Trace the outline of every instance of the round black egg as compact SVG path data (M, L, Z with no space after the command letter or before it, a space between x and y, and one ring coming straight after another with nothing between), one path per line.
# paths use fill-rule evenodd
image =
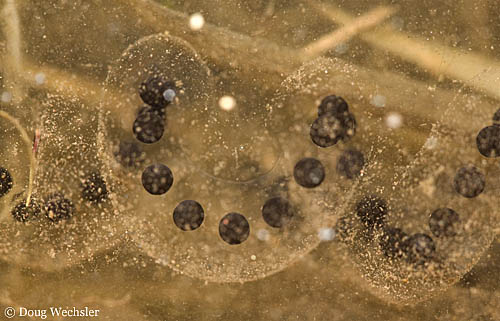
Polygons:
M0 197L2 197L6 195L12 189L13 183L12 177L10 173L6 168L0 167Z

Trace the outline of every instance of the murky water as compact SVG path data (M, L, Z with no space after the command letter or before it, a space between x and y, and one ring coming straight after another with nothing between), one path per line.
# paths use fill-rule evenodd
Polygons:
M495 1L407 1L397 4L386 1L117 1L2 1L0 43L0 135L4 147L0 152L0 314L17 319L41 319L44 309L53 320L49 307L99 309L99 315L76 318L119 320L500 320L498 213L500 134L497 115L500 83L498 6Z

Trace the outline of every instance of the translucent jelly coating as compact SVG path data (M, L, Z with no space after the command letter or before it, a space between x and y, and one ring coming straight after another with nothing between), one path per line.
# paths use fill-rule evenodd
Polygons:
M212 75L195 51L181 40L163 35L154 35L140 40L130 47L111 68L105 90L103 116L101 124L103 155L110 165L111 200L128 226L132 237L148 255L184 274L216 282L240 282L258 279L282 270L317 246L320 241L318 232L334 223L337 214L326 207L338 205L336 197L352 186L353 180L337 174L335 167L344 147L349 143L339 143L340 148L329 149L328 153L321 153L310 137L309 130L318 112L317 96L308 96L302 108L310 114L298 123L293 116L299 105L280 108L277 101L292 101L300 96L295 89L278 93L271 108L236 91L235 97L246 97L247 103L237 102L233 109L223 109L217 103L217 94L224 89L214 88ZM153 144L138 144L144 156L136 167L117 161L115 148L134 138L130 126L137 114L137 109L142 103L137 92L137 84L153 69L183 84L183 90L166 109L167 124L163 137ZM163 164L171 170L174 179L170 188L158 196L147 191L159 188L169 180L141 184L141 176L145 169L153 164ZM186 212L182 218L178 206L188 200L198 203L203 211L202 217L199 210ZM107 111L119 104L124 116L119 118ZM300 166L303 159L308 159L323 166ZM248 91L245 84L240 84L242 93ZM352 142L356 140L356 133L350 133ZM351 149L361 149L354 144Z
M481 96L466 94L458 91L448 95L435 96L432 91L413 91L402 86L400 98L406 98L406 104L394 104L388 99L384 110L372 105L362 90L369 78L361 67L354 68L336 59L319 59L305 65L285 81L288 91L296 91L293 99L278 101L278 108L289 108L295 124L300 124L303 118L318 116L303 107L314 96L319 106L324 96L334 94L343 98L349 105L349 112L354 114L358 124L356 134L350 143L358 146L364 157L363 173L346 193L337 193L338 203L332 202L327 205L342 216L337 225L340 240L347 245L346 255L355 262L364 278L373 286L374 292L395 302L416 302L455 283L474 265L493 239L498 220L498 178L500 169L494 162L494 158L482 156L475 139L479 132L490 124L494 106L486 103ZM446 207L457 211L461 219L455 228L456 237L436 237L429 228L429 216L437 209ZM388 127L384 121L385 113L396 109L403 116L405 134ZM421 101L435 102L433 111L419 119ZM343 148L337 145L320 149L333 158L334 150ZM424 124L435 121L426 118L440 119L432 130ZM277 125L287 122L284 116ZM382 78L380 84L374 83L384 90ZM337 178L337 185L343 185L343 181ZM406 80L401 79L401 87Z
M102 192L106 188L104 179L96 174L102 171L102 164L98 158L97 134L98 120L97 110L83 103L77 97L65 97L44 93L34 92L38 95L36 101L28 97L23 104L16 106L21 113L32 107L31 113L40 117L31 125L41 133L40 146L38 150L33 194L29 205L26 208L26 181L19 169L15 168L15 179L21 192L14 186L17 195L5 208L9 214L2 217L0 224L0 256L11 263L47 271L60 270L74 265L116 245L122 232L121 223L114 215L109 202L104 199ZM26 159L18 159L18 167L28 171L29 163Z

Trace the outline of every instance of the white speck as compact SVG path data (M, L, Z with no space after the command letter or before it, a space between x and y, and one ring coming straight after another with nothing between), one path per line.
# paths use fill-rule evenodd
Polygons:
M219 103L220 108L226 111L230 111L234 109L236 105L236 100L231 96L230 96L227 95L220 98L218 103Z
M438 141L436 137L434 136L430 136L426 141L424 145L425 148L430 149L434 149L437 145Z
M343 54L347 52L349 47L346 43L342 43L338 44L335 48L335 52L338 54Z
M9 103L12 99L12 94L9 92L6 91L2 93L1 97L1 101L5 103Z
M255 255L251 255L251 257L250 257L252 261L255 261L256 260L256 256Z
M401 127L403 123L403 119L401 115L399 113L391 112L386 116L385 121L386 125L390 128L395 129Z
M391 24L393 28L400 31L403 30L404 26L405 26L405 22L403 18L396 16L394 16L391 20Z
M386 97L382 95L378 94L372 97L371 104L377 107L385 107L386 103Z
M41 85L45 83L46 77L44 73L42 72L35 74L35 81L37 85Z
M176 95L176 92L172 89L168 89L163 92L163 96L166 101L171 102L173 101Z
M204 17L199 13L194 13L196 14L192 14L189 19L189 25L191 30L196 31L200 30L204 25L205 23Z
M318 232L318 236L321 241L330 241L334 239L336 235L336 233L334 229L330 228L320 228Z
M270 235L268 231L265 229L259 229L256 235L259 240L264 241L268 241L270 239Z
M312 172L311 174L310 172L309 179L310 179L312 183L317 184L319 183L321 179L316 173Z

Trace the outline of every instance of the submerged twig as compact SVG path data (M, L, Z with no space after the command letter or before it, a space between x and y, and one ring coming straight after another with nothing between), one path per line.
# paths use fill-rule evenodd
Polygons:
M312 59L320 56L324 54L329 50L342 43L345 42L356 35L372 28L380 24L394 14L397 10L393 7L379 7L355 19L350 23L320 38L302 49L303 55L309 59Z
M213 25L207 22L200 31L192 31L188 26L189 15L169 9L156 2L147 0L114 0L118 3L113 7L123 7L124 16L134 17L139 22L158 33L168 31L171 35L179 37L191 44L201 55L217 65L237 69L245 75L251 73L253 79L260 79L264 78L279 82L301 65L303 59L297 54L297 50L285 48L261 38L254 38Z
M485 92L493 98L500 99L500 62L481 55L469 52L465 53L455 49L411 35L396 31L390 26L383 26L383 27L360 34L359 37L371 45L378 48L392 53L403 59L416 64L422 68L438 77L443 75L452 80L458 80L469 86ZM356 19L346 12L338 8L331 5L315 3L315 0L309 0L312 6L337 23L345 25L351 25Z
M6 73L5 78L9 86L13 93L13 99L18 100L22 95L22 85L19 83L18 78L23 69L22 64L21 41L20 21L17 9L17 5L15 0L6 0L0 16L3 18L3 31L6 41L6 54L4 58L6 63L5 71Z
M138 22L133 32L124 30L123 38L136 39L152 33L168 31L171 35L183 38L192 45L209 64L221 70L235 71L231 76L248 83L248 87L258 86L259 90L267 90L269 94L279 89L284 78L291 74L306 60L298 50L282 47L269 41L240 34L206 23L202 29L196 32L189 29L188 16L164 7L154 2L142 0L111 0L106 4L112 7L116 15L109 15L109 24L118 24L123 20ZM372 70L365 67L353 65L357 72L358 82L363 95L360 100L368 105L375 95L387 96L386 109L400 112L405 119L420 119L422 123L434 123L439 119L440 114L451 101L464 105L469 104L468 98L462 95L457 96L453 91L433 87L425 82L415 80L393 72ZM43 72L46 76L46 81L43 85L35 84L61 93L81 97L86 102L97 103L101 97L97 94L101 89L102 84L75 72L70 73L47 64L40 68L37 63L30 63L25 59L26 71L21 75L34 85L34 73ZM466 126L468 115L459 113L453 120L454 125L461 127ZM496 109L485 97L478 97L478 103L488 109ZM350 85L337 82L339 94L350 89ZM343 66L349 63L337 58L339 74L342 74ZM84 57L91 62L102 57L88 56ZM325 79L336 75L328 74ZM359 36L373 33L369 31ZM70 27L66 32L73 32Z
M118 23L123 19L138 22L133 32L122 34L129 39L136 39L142 37L142 33L163 32L167 30L171 35L181 37L187 41L212 65L223 70L234 70L232 76L248 83L248 87L259 86L259 91L263 88L269 92L273 92L281 88L282 80L297 69L305 59L300 53L302 51L282 47L263 39L254 38L206 23L202 29L196 32L190 30L188 24L188 16L161 6L150 1L138 0L125 1L121 0L110 0L109 4L116 14L109 17L109 23ZM432 87L428 83L415 80L393 72L372 70L365 67L353 65L340 59L336 59L338 74L324 74L325 82L332 77L341 77L346 65L352 66L356 72L357 82L363 95L359 97L359 103L369 106L372 98L376 95L387 96L386 109L374 108L373 112L383 115L387 109L399 112L404 119L412 119L417 126L436 122L451 101L464 106L471 103L466 95L458 95L453 91ZM77 96L94 106L100 102L103 79L87 78L76 72L70 72L45 63L43 67L24 58L24 71L21 75L24 81L35 87L56 92L67 97ZM450 121L450 126L462 128L467 126L468 114L460 113ZM351 85L336 80L336 90L339 95L349 94ZM476 103L490 110L496 109L490 101L480 96ZM40 72L46 75L44 84L36 83L34 75ZM409 127L412 133L419 137L419 129ZM123 115L124 111L111 110L111 115L118 114ZM90 63L98 58L88 55Z

